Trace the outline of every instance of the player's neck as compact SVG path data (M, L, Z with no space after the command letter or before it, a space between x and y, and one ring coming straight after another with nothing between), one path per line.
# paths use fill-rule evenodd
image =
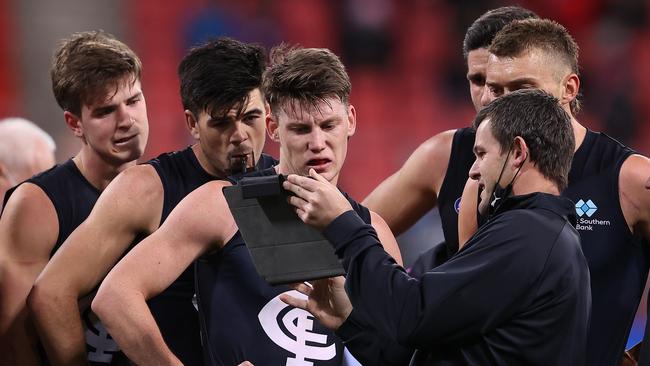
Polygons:
M112 180L116 176L127 168L136 165L136 160L120 164L112 164L103 159L95 152L90 149L86 144L80 151L73 159L73 161L81 173L87 181L100 191L104 190Z
M556 195L560 194L558 187L554 182L545 177L536 169L532 168L528 168L526 171L522 171L516 179L513 185L512 191L514 195L524 195L538 192Z
M208 159L203 152L199 143L195 143L191 148L198 162L202 169L210 175L214 177L225 177L229 174L222 170L218 170L211 164L210 164Z
M582 125L571 115L571 122L574 134L575 142L575 147L574 152L577 151L583 142L585 138L587 129Z

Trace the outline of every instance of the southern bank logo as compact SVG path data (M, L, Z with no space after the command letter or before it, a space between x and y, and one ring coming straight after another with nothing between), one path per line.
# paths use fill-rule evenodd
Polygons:
M590 199L588 199L586 203L583 199L580 199L575 205L575 209L578 216L581 217L585 215L587 215L587 217L591 217L597 210L598 209L594 202Z
M576 225L576 229L582 231L594 231L598 227L611 226L611 222L608 220L603 220L591 217L599 210L597 206L590 198L586 202L581 198L575 205L576 214L578 215L578 219Z

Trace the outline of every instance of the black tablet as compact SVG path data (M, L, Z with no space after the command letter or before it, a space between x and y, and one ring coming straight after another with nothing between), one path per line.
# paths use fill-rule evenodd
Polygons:
M320 232L301 221L287 201L289 193L282 188L282 183L285 177L281 175L258 177L248 177L241 179L237 185L223 188L223 192L235 220L252 257L255 266L260 276L272 285L293 283L345 274L344 270L331 245Z

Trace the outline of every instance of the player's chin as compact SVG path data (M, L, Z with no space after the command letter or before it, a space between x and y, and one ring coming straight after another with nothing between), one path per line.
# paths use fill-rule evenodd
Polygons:
M144 149L136 148L135 149L123 150L124 151L113 152L113 160L121 164L127 163L139 159L143 155Z

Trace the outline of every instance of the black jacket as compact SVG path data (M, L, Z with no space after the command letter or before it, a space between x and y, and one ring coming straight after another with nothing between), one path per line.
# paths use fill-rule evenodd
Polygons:
M445 263L427 272L418 280L407 275L382 248L372 227L362 222L352 210L340 216L326 228L325 235L334 246L347 272L347 290L355 310L338 332L355 356L366 365L390 364L406 365L411 357L409 349L416 349L412 365L583 365L590 311L590 289L588 268L575 227L575 208L568 199L541 193L507 198L489 222L482 226L462 250Z

